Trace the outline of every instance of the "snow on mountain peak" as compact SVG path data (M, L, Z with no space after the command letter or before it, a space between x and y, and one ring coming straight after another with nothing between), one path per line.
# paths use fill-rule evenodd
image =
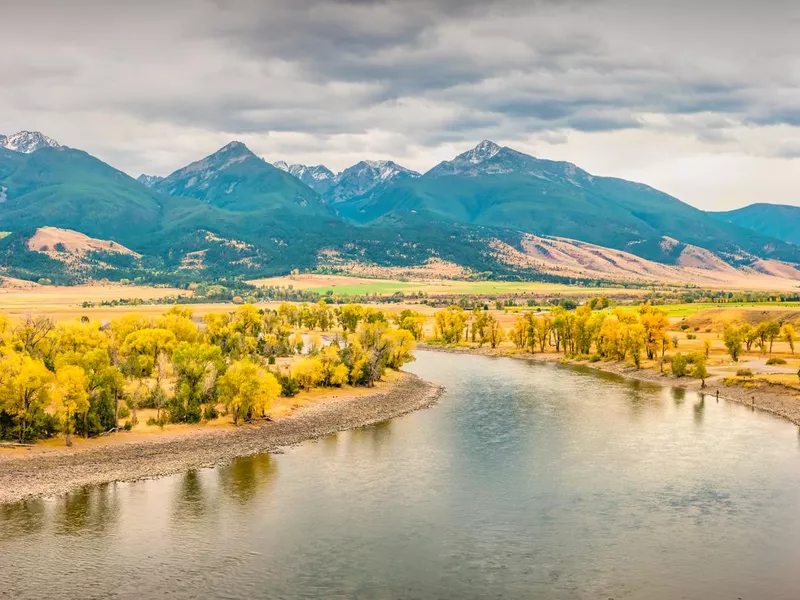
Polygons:
M23 131L8 136L0 135L0 147L13 151L28 154L32 153L42 148L49 147L58 148L61 144L39 132Z
M488 140L484 140L478 144L475 148L462 155L473 164L476 164L482 162L491 158L500 152L501 147L494 143Z

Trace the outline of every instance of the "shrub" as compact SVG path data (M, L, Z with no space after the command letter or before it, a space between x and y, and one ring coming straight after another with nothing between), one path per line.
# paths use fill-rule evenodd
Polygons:
M689 358L679 353L672 358L672 363L671 367L672 373L675 377L681 377L685 376L687 371L687 367L689 363Z
M281 387L281 395L285 397L294 397L300 392L300 385L297 380L289 376L278 373L276 376Z
M709 327L710 328L706 328L705 331L707 333L711 333L712 329Z
M753 377L753 371L747 368L742 368L744 369L739 369L735 372L738 377L751 378Z
M129 407L125 404L121 403L118 409L118 417L122 419L128 418L130 415L130 411Z
M126 421L123 427L124 430L127 431L131 431L132 427L130 421Z
M682 323L680 327L682 331L685 331L689 329L690 327L689 325L684 323L683 325Z
M272 355L268 357L268 364L270 365L274 365L276 364L276 360L275 356L272 356Z
M595 353L596 354L593 354L589 357L589 361L593 363L599 362L601 360L601 356L599 354Z
M686 336L688 340L692 340L697 339L697 337L696 335L691 333L687 333Z
M158 426L163 428L167 422L166 414L162 414L158 419L150 417L147 421L147 426Z
M777 357L772 357L774 358L769 358L766 362L767 365L785 365L788 363L785 359Z
M203 412L203 418L207 421L215 420L219 417L219 413L216 407L212 404L207 404Z

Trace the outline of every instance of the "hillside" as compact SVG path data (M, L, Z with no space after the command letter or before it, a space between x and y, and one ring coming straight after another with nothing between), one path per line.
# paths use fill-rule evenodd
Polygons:
M379 223L389 215L402 220L418 214L436 220L521 230L526 233L564 237L631 252L639 257L674 265L686 245L701 247L714 252L731 264L747 263L757 256L800 263L800 249L723 221L646 185L613 178L596 177L569 163L542 160L484 141L478 147L432 169L420 178L399 182L380 193L336 206L342 216L359 223ZM664 237L676 240L674 245L661 244Z
M0 151L0 189L3 199L0 203L0 222L5 231L34 229L41 226L52 226L79 231L89 236L115 240L126 245L134 245L145 235L156 231L159 224L163 201L159 196L124 173L82 151L64 147L45 147L31 153Z
M375 273L423 272L442 269L456 276L511 279L664 281L716 286L796 288L800 248L754 233L641 184L594 176L569 163L541 160L487 141L421 175L389 161L362 161L334 177L334 185L322 196L301 181L301 177L331 180L328 169L269 164L237 141L165 177L143 176L137 181L87 153L62 146L39 133L12 139L15 150L0 147L0 232L0 276L71 282L103 278L182 282L261 277L319 268Z
M710 213L721 220L750 230L765 235L796 245L800 246L800 207L762 203L757 203L738 209L726 212Z

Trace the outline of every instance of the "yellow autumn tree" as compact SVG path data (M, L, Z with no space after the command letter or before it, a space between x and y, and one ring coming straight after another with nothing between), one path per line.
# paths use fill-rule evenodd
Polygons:
M41 360L31 358L30 356L12 353L7 355L0 360L0 405L12 418L16 418L18 422L18 439L20 443L26 442L29 424L40 415L48 400L52 374Z
M295 363L291 370L291 376L307 391L321 382L324 377L324 371L322 363L318 358L304 358Z
M279 396L281 388L275 376L259 365L246 358L232 363L218 381L218 389L219 397L233 418L234 424L238 425L241 420L250 420L254 414L264 414L269 408L272 402Z
M89 409L90 405L87 390L87 375L81 367L74 365L66 365L57 371L53 393L56 409L56 414L61 425L61 429L65 436L65 445L71 446L75 415L85 414Z

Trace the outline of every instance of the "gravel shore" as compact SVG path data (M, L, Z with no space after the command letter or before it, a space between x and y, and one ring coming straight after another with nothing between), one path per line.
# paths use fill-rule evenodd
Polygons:
M132 481L162 476L227 463L238 457L255 455L324 436L330 433L363 427L436 404L443 389L406 372L389 390L301 410L291 416L275 422L218 431L203 432L178 438L95 447L87 449L61 449L53 453L0 454L0 504L37 497L59 495L83 486L118 481Z

